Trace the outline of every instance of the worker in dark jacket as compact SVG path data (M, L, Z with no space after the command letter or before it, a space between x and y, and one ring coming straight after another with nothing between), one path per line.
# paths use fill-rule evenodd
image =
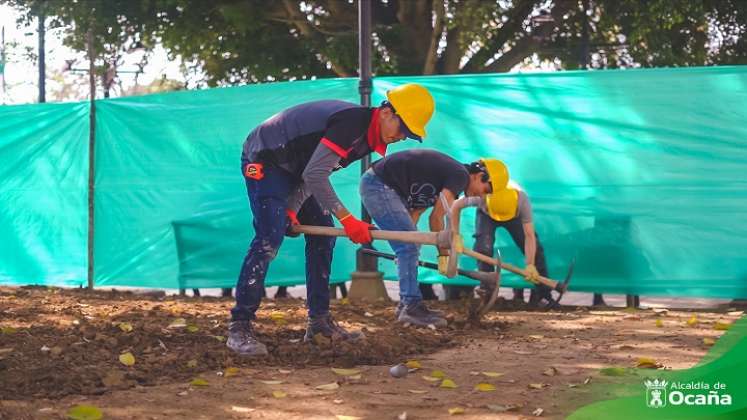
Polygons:
M444 229L444 218L456 198L462 193L470 197L481 197L490 191L490 184L480 171L470 172L468 167L441 152L425 149L415 149L395 153L374 163L361 179L360 192L364 205L375 223L382 229L400 231L416 231L419 218L428 208L432 208L429 218L429 230L437 232ZM423 297L417 281L419 252L419 245L397 241L389 241L397 257L400 297L400 302L396 312L397 320L402 323L423 326L446 326L447 322L441 314L428 308L423 302ZM440 250L440 261L445 262L446 250Z
M255 234L243 263L236 288L236 304L232 311L227 346L241 355L267 355L266 346L258 341L252 323L260 303L269 264L276 255L286 233L291 225L302 223L310 225L333 226L333 215L339 220L350 240L356 243L371 243L370 225L356 218L344 207L331 185L329 178L332 171L345 167L374 151L384 156L387 145L407 137L420 140L425 136L425 127L434 112L434 100L425 88L416 84L405 84L389 91L385 102L379 107L371 108L335 100L316 101L292 107L273 116L254 129L244 143L241 166L249 198ZM319 334L332 339L351 340L360 338L361 334L346 331L335 322L329 313L329 278L335 238L306 235L306 273L308 320L305 341Z

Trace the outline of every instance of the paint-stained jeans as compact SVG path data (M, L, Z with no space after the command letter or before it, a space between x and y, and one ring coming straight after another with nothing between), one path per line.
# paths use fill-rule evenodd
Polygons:
M260 180L245 178L253 220L255 235L243 262L236 288L236 306L231 310L232 320L253 320L262 298L265 278L270 262L274 259L283 241L289 221L285 212L289 195L295 185L291 175L282 169L265 167L265 177ZM305 235L307 302L309 316L316 316L329 313L329 280L333 249L335 242L335 237ZM332 216L324 213L317 201L311 196L304 203L298 213L299 222L304 225L333 226ZM242 161L242 173L246 163Z
M410 231L417 230L401 197L390 187L385 184L372 170L368 170L361 178L360 187L360 194L365 207L378 227L385 230ZM422 295L418 286L417 275L419 252L419 246L414 244L396 241L389 242L397 257L397 263L401 302L408 305L422 300Z

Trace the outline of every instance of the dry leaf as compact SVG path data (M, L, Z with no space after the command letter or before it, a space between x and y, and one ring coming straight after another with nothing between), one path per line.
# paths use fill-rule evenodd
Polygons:
M720 321L718 321L714 323L714 327L712 327L716 330L724 331L729 329L731 325L732 324Z
M495 378L500 377L504 375L504 373L495 372L489 371L485 371L481 372L481 374L487 377Z
M627 372L628 371L624 368L618 367L611 367L607 368L603 368L599 370L602 375L609 376L624 376Z
M430 376L436 378L440 378L442 379L446 376L444 372L440 370L433 370L430 375Z
M554 376L557 374L557 370L553 367L551 367L543 371L543 375L548 376Z
M512 411L518 409L518 406L510 405L494 405L488 404L486 407L490 410L494 412L501 412Z
M366 317L374 317L374 314L373 314L369 312L365 312L364 315Z
M122 322L118 324L119 329L124 332L129 332L133 331L133 328L131 324L126 322Z
M540 340L544 338L544 336L542 335L529 335L528 337L533 339Z
M272 392L272 396L275 398L285 398L287 395L287 393L279 390L276 390Z
M639 357L637 360L636 367L641 368L657 369L657 368L661 366L657 363L655 359L646 357Z
M167 328L172 329L180 328L184 328L187 327L187 323L186 319L182 318L177 318L169 324Z
M495 389L497 388L493 385L488 383L480 383L475 386L475 390L483 392L488 392L497 390Z
M325 384L316 386L315 389L320 390L335 390L340 388L340 385L336 382L332 382L334 383Z
M529 388L534 389L540 389L544 388L547 384L541 383L530 383L528 386Z
M336 415L337 420L360 420L362 419L361 417L342 415Z
M715 344L715 340L711 338L706 338L708 337L704 338L703 339L703 343L708 346L711 346Z
M133 354L129 352L124 353L119 355L119 360L123 365L128 366L132 366L135 364L136 360Z
M278 385L283 383L283 381L281 380L261 380L258 382L260 382L267 385Z
M76 405L69 410L66 414L67 418L71 420L98 420L103 418L103 413L98 407L90 405Z
M537 408L531 413L535 416L538 417L542 415L544 411L542 408Z
M422 367L419 361L415 360L408 360L405 364L405 366L409 369L419 369Z
M445 379L441 382L440 386L441 388L452 389L457 388L457 386L453 380L449 379Z
M415 390L411 389L407 391L413 394L424 394L428 392L427 390Z
M225 336L215 335L217 336L212 336L212 337L221 342L227 341Z
M464 414L464 409L460 407L456 407L448 409L449 414L451 415L455 415Z
M339 303L342 305L349 305L350 303L349 299L347 298L343 298L339 300Z
M655 323L655 326L660 328L664 325L662 320L661 319L657 319Z
M293 372L290 370L279 369L278 372L282 374L289 374Z
M652 308L652 312L653 312L656 314L662 314L666 315L667 314L669 310L664 308Z
M186 330L191 333L195 333L195 332L199 331L199 327L193 324L191 324L186 327Z
M202 387L209 386L209 385L208 381L202 378L194 378L190 383L190 385L194 386L198 386Z
M331 368L332 371L336 374L342 376L354 376L360 374L360 370L356 369Z
M190 359L186 364L187 367L189 368L193 368L197 367L198 363L198 361L194 359Z
M397 416L397 420L407 420L407 412L402 412Z
M469 374L473 376L477 376L480 375L480 372L476 371L470 371Z
M0 327L0 333L5 334L9 334L7 335L13 334L17 332L17 329L13 327L7 326L2 326L4 327Z
M437 382L441 380L441 378L434 377L428 376L422 376L423 379L430 382Z
M240 369L236 367L229 367L225 369L224 374L225 377L230 377L238 375L240 373Z
M106 374L101 380L104 385L108 388L116 387L122 385L125 379L125 374L117 369Z
M347 379L356 380L360 380L362 377L361 373L356 375L352 375L347 377Z
M696 325L698 324L698 320L696 316L697 315L692 315L691 318L686 321L686 324L691 327Z
M341 399L337 399L333 400L334 405L335 404L339 404L338 405L343 403L345 401Z
M244 407L238 406L232 406L231 409L232 411L240 413L249 413L256 410L253 408Z

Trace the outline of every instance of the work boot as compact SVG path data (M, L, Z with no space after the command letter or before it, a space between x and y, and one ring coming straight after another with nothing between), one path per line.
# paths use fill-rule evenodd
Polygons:
M431 309L424 305L426 310L433 316L438 317L444 317L444 312L440 310ZM397 306L395 310L395 318L398 319L400 315L400 314L405 306L403 302L399 301Z
M241 320L239 321L232 321L229 325L229 331L227 345L230 349L242 355L249 356L264 356L268 354L267 347L256 339L256 334L250 320Z
M331 314L327 314L309 318L307 324L306 332L304 336L304 342L313 341L316 335L320 334L327 339L335 341L356 341L365 338L364 334L359 331L348 331L343 328L332 318Z
M426 306L422 301L418 301L418 302L407 305L401 310L397 318L398 322L406 323L423 326L433 325L437 327L444 327L447 325L447 321L443 317L436 315L429 309Z

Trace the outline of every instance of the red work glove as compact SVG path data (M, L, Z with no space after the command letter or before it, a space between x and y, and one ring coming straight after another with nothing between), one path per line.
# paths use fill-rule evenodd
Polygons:
M366 223L356 218L351 214L349 214L341 219L340 222L343 225L345 232L352 242L359 244L367 244L373 241L369 230L375 228L372 224Z
M292 228L293 226L300 225L300 223L298 220L296 212L286 208L286 213L288 220L288 224L286 230L286 236L291 237L296 237L301 235L297 233L293 233Z

